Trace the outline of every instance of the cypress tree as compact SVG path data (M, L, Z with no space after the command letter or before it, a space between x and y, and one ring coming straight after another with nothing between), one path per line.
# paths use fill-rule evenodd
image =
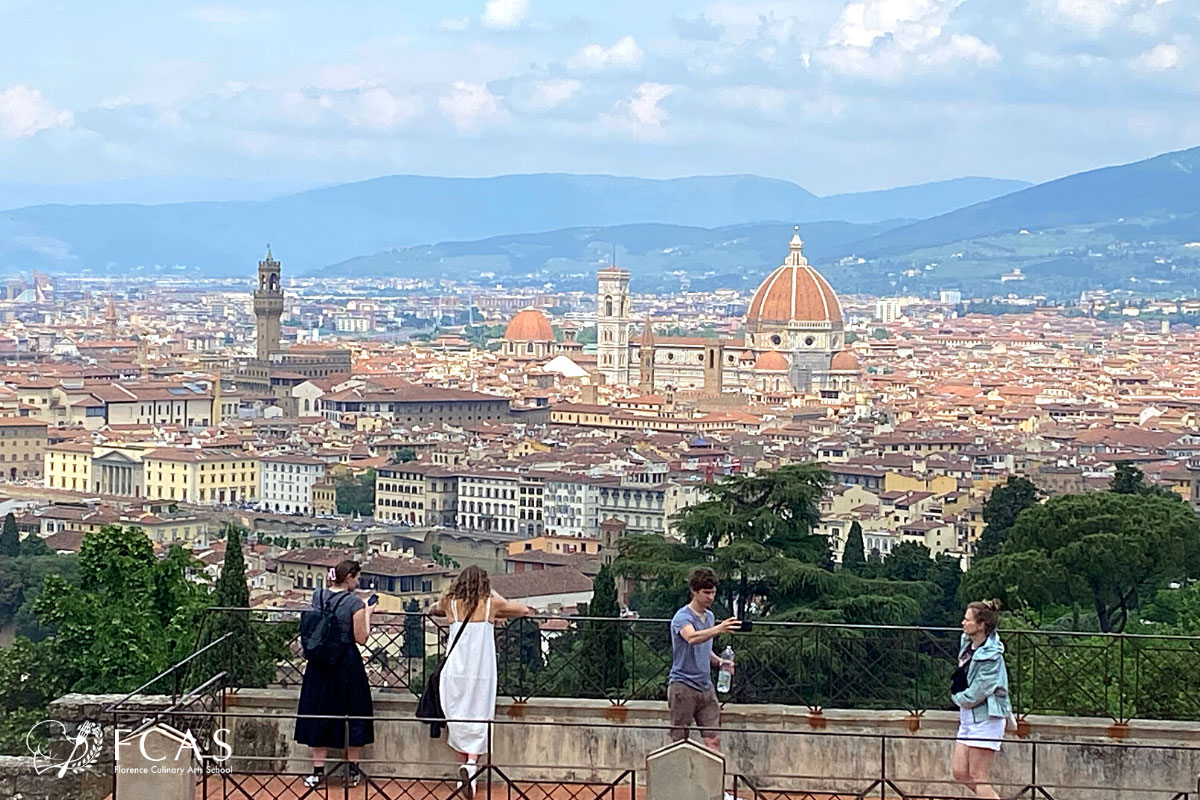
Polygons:
M845 543L842 558L842 568L853 573L860 573L866 562L866 559L862 528L856 519L852 524Z
M0 530L0 556L13 558L19 555L20 549L19 533L13 513L8 513L4 519L3 526Z

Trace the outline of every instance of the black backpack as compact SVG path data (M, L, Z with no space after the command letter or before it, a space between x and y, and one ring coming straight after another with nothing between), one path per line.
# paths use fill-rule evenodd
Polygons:
M336 616L336 611L341 603L351 593L347 591L341 593L330 609L328 606L330 595L325 595L319 608L310 609L303 612L300 619L300 639L304 656L308 660L330 665L340 662L348 640L343 626Z

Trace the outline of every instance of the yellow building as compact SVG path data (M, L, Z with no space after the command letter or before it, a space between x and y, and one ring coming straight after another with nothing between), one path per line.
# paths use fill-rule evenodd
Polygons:
M336 483L326 480L314 484L312 488L312 501L313 513L319 516L326 515L336 515L337 511L336 501L337 491Z
M550 534L544 534L508 544L508 555L514 555L524 552L536 551L561 554L576 554L597 555L602 547L599 539L570 536L561 536Z
M256 457L243 452L205 449L178 449L160 448L145 455L143 459L143 475L146 496L151 499L162 499L201 504L234 504L254 500L258 498L259 463Z
M40 478L43 472L44 455L47 445L47 424L43 421L17 416L0 418L0 476L10 480Z
M925 474L905 473L889 470L884 477L884 491L917 492L929 492L939 496L945 495L958 490L958 482L956 478L950 475L940 474Z
M47 488L83 492L87 492L91 483L91 464L93 448L91 444L70 442L49 446L45 449L44 460L44 469Z

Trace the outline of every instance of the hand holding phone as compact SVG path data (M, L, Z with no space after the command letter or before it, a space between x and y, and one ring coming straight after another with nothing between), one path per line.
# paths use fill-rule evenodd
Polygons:
M379 602L379 597L377 593L372 593L368 598L365 605L373 607Z

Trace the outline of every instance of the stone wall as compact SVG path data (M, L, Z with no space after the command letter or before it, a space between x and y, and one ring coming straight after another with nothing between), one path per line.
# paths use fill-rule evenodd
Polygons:
M756 788L861 792L883 775L907 793L956 794L948 778L957 714L931 711L918 718L898 711L833 710L814 716L801 707L732 704L724 709L722 743L730 775L744 775ZM1011 734L995 763L994 778L1003 796L1012 796L1031 782L1048 788L1055 800L1134 800L1197 791L1200 772L1200 723L1134 722L1125 728L1104 720L1055 717L1030 717L1019 738ZM647 755L668 742L665 704L636 701L617 709L602 701L543 699L520 705L500 700L491 759L512 779L612 781L627 769L636 770L642 786ZM227 696L225 719L234 753L232 771L302 774L309 770L308 749L291 741L298 692L283 689L243 690ZM34 775L30 758L0 758L0 798L102 800L112 790L112 718L101 713L115 696L68 695L52 704L49 716L71 726L90 718L104 724L106 745L100 764L79 776ZM401 693L376 693L376 742L364 751L364 770L383 776L432 777L453 775L455 761L444 739L430 739L427 726L412 720L416 699ZM141 710L161 708L165 698L139 698ZM121 721L122 728L136 723L135 714Z
M724 708L722 742L730 774L744 775L758 788L861 791L882 774L907 792L954 793L949 782L951 753L958 720L953 712L928 712L919 718L900 711L832 710L814 718L797 706L731 705ZM1035 781L1042 786L1086 786L1092 789L1053 789L1055 800L1126 800L1139 790L1196 791L1200 767L1200 725L1189 723L1135 722L1125 729L1105 720L1037 716L1024 725L1021 739L1012 734L995 762L994 779L1013 788L1010 794ZM668 741L665 703L633 702L618 710L599 700L542 700L518 706L502 700L498 706L492 758L512 778L571 780L611 780L626 769L643 769L646 755ZM308 749L291 741L296 694L280 690L243 690L230 698L228 723L239 770L302 773L308 771ZM365 768L387 775L451 775L455 763L443 739L430 740L427 726L408 720L415 711L415 698L397 694L383 694L376 697L376 742L364 752Z

